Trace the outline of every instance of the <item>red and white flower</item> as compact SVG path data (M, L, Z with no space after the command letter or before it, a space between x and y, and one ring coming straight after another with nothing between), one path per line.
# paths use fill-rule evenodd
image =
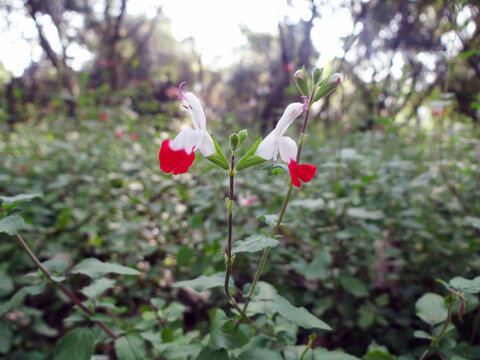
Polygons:
M273 131L260 143L254 154L266 160L276 160L279 153L282 160L287 163L291 178L292 185L298 188L301 186L301 182L309 182L314 176L316 172L316 167L309 164L297 164L297 143L291 138L283 135L287 129L292 123L306 108L306 104L298 103L293 103L288 105Z
M184 129L172 140L168 139L163 141L159 154L160 167L165 173L169 173L173 172L174 175L187 172L195 159L195 155L194 151L199 150L203 155L207 157L215 153L215 148L213 140L210 135L206 130L206 118L202 107L199 100L194 94L189 92L185 93L182 92L182 82L179 86L180 97L183 101L182 109L188 112L192 120L193 128L188 128Z

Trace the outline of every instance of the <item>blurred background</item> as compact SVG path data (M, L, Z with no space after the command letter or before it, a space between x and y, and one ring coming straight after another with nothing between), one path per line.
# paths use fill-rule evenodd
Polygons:
M67 276L64 282L115 331L142 335L136 345L147 350L147 359L195 359L208 341L215 311L232 313L220 288L198 293L191 289L172 287L175 282L225 271L223 256L227 232L224 199L228 194L227 176L199 155L189 172L179 176L165 175L158 167L158 151L163 140L174 137L191 119L179 110L178 83L185 81L184 90L198 94L207 115L208 127L227 154L229 134L247 127L249 135L240 153L271 130L289 102L301 100L292 75L304 65L309 72L318 67L342 73L344 80L336 91L313 107L301 160L319 167L315 178L295 193L286 213L280 245L272 251L262 278L293 304L304 307L330 325L333 332L320 332L312 347L343 350L362 359L418 359L425 350L434 327L422 322L416 311L416 301L428 292L445 296L448 292L435 279L474 278L480 273L480 149L478 115L480 104L480 2L476 0L240 0L47 0L0 0L0 195L43 193L43 197L21 205L27 226L21 233L42 262L49 260L58 276ZM49 282L43 292L16 297L16 306L9 300L24 287L42 281L30 259L9 236L0 233L0 357L8 359L52 360L56 343L67 330L87 323L99 339L94 352L115 358L113 344ZM287 186L278 162L238 173L234 236L239 240L263 230L270 231L269 218L279 212ZM439 357L433 351L429 359L480 359L479 285L468 296L467 312L461 323L455 315ZM256 321L281 333L274 344L251 334L243 337L262 349L274 349L284 360L299 359L310 333L281 317L257 316ZM89 257L134 267L143 273L137 278L109 275L107 281L92 290L89 278L69 271L76 264ZM249 285L260 254L241 253L236 257L233 276L237 290ZM297 140L300 121L287 130Z
M201 96L210 109L220 116L233 112L246 124L254 119L265 131L282 107L298 95L292 84L292 74L304 64L308 70L317 65L343 73L346 81L336 100L324 102L321 117L327 127L333 118L355 128L372 128L380 119L404 122L429 122L431 116L448 109L456 109L456 120L477 122L479 83L479 7L477 1L308 1L304 0L226 1L215 0L203 1L29 1L1 0L0 72L2 107L1 119L11 124L40 115L28 113L29 106L50 107L64 100L71 116L85 93L104 90L110 103L130 98L132 107L139 115L162 111L162 103L175 100L174 87L183 80Z

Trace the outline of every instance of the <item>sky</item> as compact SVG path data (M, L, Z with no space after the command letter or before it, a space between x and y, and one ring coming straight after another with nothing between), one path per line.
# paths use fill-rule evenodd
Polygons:
M306 0L292 0L293 7L289 7L285 0L164 0L137 0L128 2L127 11L131 14L154 14L156 6L163 5L163 13L171 19L173 35L178 41L193 36L198 50L201 54L203 63L215 67L225 66L233 62L234 50L246 42L240 31L240 25L245 26L255 32L277 33L278 21L287 16L294 22L310 17L310 12L305 8ZM20 76L33 59L38 60L42 55L42 51L36 42L36 30L32 20L26 18L21 12L9 14L9 21L20 26L11 26L7 28L5 20L6 16L0 16L0 60L5 68L16 76ZM312 41L321 55L316 65L322 66L336 57L344 56L339 37L348 35L352 30L352 22L349 11L342 8L332 11L330 7L322 10L321 18L316 20L312 32ZM78 70L86 60L90 60L90 54L84 49L76 47L69 49L73 60L73 67ZM49 38L56 38L55 31L47 17L41 20ZM12 0L12 2L22 9L22 0ZM333 0L329 3L333 5L341 0Z

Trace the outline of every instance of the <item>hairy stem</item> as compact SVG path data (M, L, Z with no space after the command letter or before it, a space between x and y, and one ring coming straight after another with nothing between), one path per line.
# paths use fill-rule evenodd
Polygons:
M17 232L16 237L18 241L22 247L40 270L45 274L52 283L56 284L61 291L67 296L83 311L89 316L93 316L95 314L83 304L75 295L62 284L53 280L52 274L50 272L39 260L32 251L21 236ZM120 337L114 333L110 328L101 321L95 320L98 325L114 339L118 339Z
M246 296L243 311L246 312L251 299L266 262L269 252L271 248L266 246L263 253L256 271L250 290ZM270 235L273 239L277 234L280 227L289 201L293 190L293 186L290 182L287 193L284 199L277 222ZM305 134L308 123L311 103L313 98L313 93L310 97L304 119L303 125L302 125L299 143L296 160L297 163L299 163L301 153L305 137Z

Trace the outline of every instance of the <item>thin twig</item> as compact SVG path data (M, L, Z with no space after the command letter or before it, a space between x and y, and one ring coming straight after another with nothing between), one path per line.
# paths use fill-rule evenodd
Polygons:
M46 275L51 282L57 285L59 289L63 292L83 311L89 316L93 316L94 314L91 310L84 306L82 302L69 290L62 284L53 280L53 277L49 270L42 264L29 247L21 236L17 232L16 237L18 241L22 247L40 270ZM119 337L106 325L102 321L94 320L99 326L113 338L118 339Z

